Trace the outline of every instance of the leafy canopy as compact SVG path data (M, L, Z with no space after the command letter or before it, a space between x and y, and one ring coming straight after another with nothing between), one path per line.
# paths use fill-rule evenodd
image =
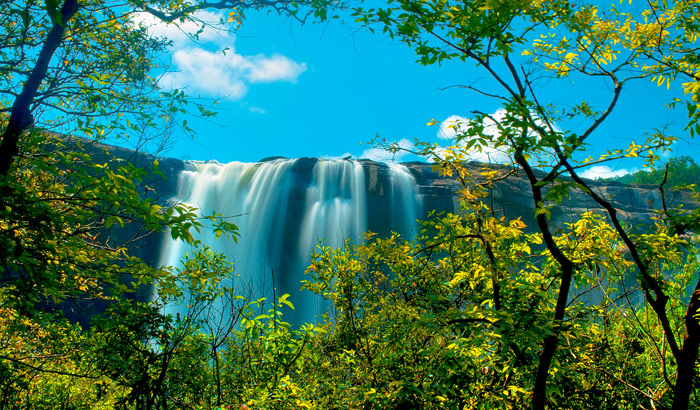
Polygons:
M508 156L512 173L524 174L531 189L536 225L556 272L549 286L557 289L549 298L551 330L540 334L534 378L524 389L531 394L530 406L536 410L555 405L561 386L559 376L560 353L570 342L568 335L569 323L576 323L575 308L570 304L577 286L589 275L588 255L582 258L568 251L569 244L558 237L561 227L552 218L551 209L578 189L604 211L636 271L637 284L645 298L645 314L652 312L663 331L661 340L646 332L658 351L668 348L673 358L660 360L660 369L665 385L674 395L669 404L675 409L687 408L696 379L695 370L700 342L700 326L696 315L700 306L700 294L693 292L690 298L675 291L674 279L666 275L652 256L661 246L674 253L693 248L681 235L698 229L698 214L669 206L662 186L659 224L643 236L624 223L624 219L606 192L591 186L578 175L582 168L616 159L641 158L651 167L678 138L661 127L640 140L634 140L625 147L611 147L597 158L588 154L590 139L616 108L623 92L643 80L668 87L679 87L686 98L660 102L671 107L684 106L689 114L686 131L692 136L699 130L697 104L700 67L697 58L699 5L695 2L675 1L624 2L607 6L590 2L548 1L507 1L389 0L385 6L354 9L358 21L372 30L378 28L412 48L423 65L458 60L475 65L490 79L462 86L492 98L502 107L498 115L475 111L465 124L455 125L456 136L450 148L416 141L416 152L433 160L443 174L456 177L464 184L464 199L471 204L484 203L477 191L504 177L487 172L487 181L479 184L464 165L472 151L497 150ZM608 95L575 85L578 81L601 84ZM679 304L687 306L684 321L679 321L670 307ZM565 94L572 104L564 108L558 97ZM543 92L548 87L558 87L558 94ZM683 272L693 267L692 259L684 264ZM403 148L395 144L387 148L395 151ZM629 310L641 322L636 309Z

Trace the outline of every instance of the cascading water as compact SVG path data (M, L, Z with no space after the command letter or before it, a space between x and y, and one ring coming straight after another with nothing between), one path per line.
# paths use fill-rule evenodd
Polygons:
M422 217L421 199L415 180L407 168L400 165L392 165L387 168L386 188L377 193L369 193L363 164L357 161L302 158L295 160L280 160L258 163L243 163L235 162L227 164L191 162L180 174L177 200L197 208L204 214L216 212L225 216L233 216L232 222L239 226L241 236L238 244L222 236L217 239L211 230L203 229L197 238L215 251L224 253L234 264L236 272L257 297L272 297L274 282L276 296L289 292L297 309L293 312L285 312L285 319L297 324L314 320L327 309L315 296L306 291L299 291L312 250L320 243L333 247L340 247L346 239L359 240L365 230L393 230L407 237L413 234L416 220ZM167 241L161 259L161 265L177 266L191 248L181 242ZM383 196L374 199L375 207L383 207L390 216L387 227L368 226L368 212L378 212L377 208L368 210L368 195Z
M422 202L419 190L415 179L405 166L397 164L390 164L391 193L392 209L393 210L391 224L392 229L406 238L412 238L415 234L416 220L423 217Z
M306 191L306 203L300 238L300 249L299 259L303 261L308 256L308 252L321 241L326 245L336 248L342 245L347 238L356 239L366 230L365 179L363 167L358 162L321 160L317 163L313 170L313 178Z

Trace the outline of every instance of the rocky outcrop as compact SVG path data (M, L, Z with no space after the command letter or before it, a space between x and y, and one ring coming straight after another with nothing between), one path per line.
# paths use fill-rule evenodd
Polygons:
M653 218L658 210L662 208L661 195L658 187L647 185L627 185L612 181L588 181L589 185L601 196L611 202L617 210L619 219L637 230L643 230L654 223ZM424 216L431 210L450 212L461 212L460 198L457 194L463 187L456 178L443 177L430 164L414 162L402 164L411 171L419 187L423 203ZM508 220L521 218L531 230L535 229L535 207L530 186L524 175L519 175L517 173L493 184L488 201L496 215L504 217ZM564 228L565 224L575 222L579 216L585 212L594 211L603 214L602 208L580 189L572 188L568 196L558 204L550 204L551 219L555 228ZM385 164L362 160L366 173L368 193L368 208L374 212L390 212L385 203L385 199L388 176L388 168ZM699 204L688 191L677 191L666 189L666 201L669 208L680 206L687 210L694 210ZM483 181L480 177L486 165L474 162L465 165L475 179ZM507 169L503 167L501 172L506 173ZM375 215L374 220L383 216Z
M618 217L634 229L641 230L654 223L653 218L662 207L661 193L658 187L649 185L627 185L612 181L588 181L589 186L614 206L618 211ZM534 227L535 204L532 198L532 191L525 177L517 173L493 184L491 191L491 197L487 199L491 205L491 209L498 215L510 220L520 218L530 227ZM459 197L455 194L463 187L456 179L442 177L427 164L419 163L408 163L407 166L416 178L426 205L425 209L434 209L456 212L460 212ZM591 211L604 213L601 207L580 189L572 188L560 204L550 204L551 219L555 227L563 228L565 224L575 222L582 213ZM687 210L694 210L699 204L688 191L677 191L666 189L666 205L670 208L681 206ZM486 165L478 163L465 164L477 180ZM501 170L505 174L507 169Z

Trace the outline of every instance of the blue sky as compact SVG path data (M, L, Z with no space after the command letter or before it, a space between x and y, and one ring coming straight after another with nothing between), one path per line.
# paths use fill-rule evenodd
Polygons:
M351 155L355 158L389 159L389 155L367 145L376 135L389 141L403 141L407 146L413 138L445 144L438 136L441 126L426 126L429 120L443 121L458 118L468 118L474 110L495 113L499 107L496 102L471 91L454 88L440 90L451 85L473 83L490 84L486 75L470 63L454 62L441 66L421 66L407 46L334 19L328 23L302 25L277 16L250 12L236 33L205 31L199 44L189 40L171 27L157 29L174 39L170 74L163 81L186 89L189 95L222 98L216 107L219 116L212 120L187 119L198 135L194 141L182 136L166 155L185 159L253 162L268 156L300 157L305 156L329 157ZM685 110L668 111L662 103L673 95L665 89L641 81L633 88L624 92L615 113L592 137L590 150L593 155L600 154L607 148L620 148L654 128L669 124L679 133L685 123ZM588 82L573 85L570 90L563 90L559 84L543 87L543 97L564 105L577 102L577 91L585 92L591 102L603 102L610 92L604 84ZM674 155L689 155L700 158L697 140L677 144ZM641 163L616 161L598 172L626 172L640 167ZM217 18L206 14L201 16L204 20ZM415 158L402 157L397 160L411 160Z

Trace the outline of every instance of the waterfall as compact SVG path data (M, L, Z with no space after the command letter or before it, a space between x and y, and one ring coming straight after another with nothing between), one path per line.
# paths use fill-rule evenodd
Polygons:
M415 179L406 167L399 165L384 167L385 175L382 179L382 189L369 192L364 164L358 161L303 158L293 160L278 160L259 163L246 163L234 162L228 164L189 162L179 176L178 195L176 200L197 208L205 215L213 212L232 217L231 221L238 225L241 234L238 244L223 236L217 239L211 229L203 229L196 237L215 251L224 253L234 263L234 267L242 282L250 286L256 297L272 297L274 282L276 296L290 292L296 311L285 313L285 319L295 324L314 320L327 309L311 292L299 290L313 249L320 243L333 247L339 247L348 239L358 242L365 230L382 231L392 230L411 237L415 231L415 221L422 217L421 197ZM167 240L160 259L161 265L177 266L183 257L193 249L180 241ZM386 219L388 227L371 226L368 222L368 213L383 212L391 216ZM368 209L369 196L373 201L372 209Z
M422 218L423 214L422 205L422 199L415 179L405 166L397 164L390 164L391 196L392 205L393 214L392 212L391 228L405 238L412 238L415 234L416 220Z

